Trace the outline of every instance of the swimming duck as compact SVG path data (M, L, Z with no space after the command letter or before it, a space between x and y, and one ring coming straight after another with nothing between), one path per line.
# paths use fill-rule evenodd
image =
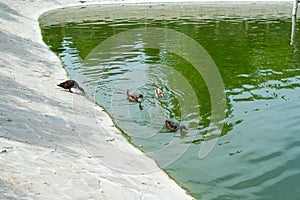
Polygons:
M127 96L130 101L137 102L141 103L144 99L142 94L139 95L139 96L128 90L127 91Z
M61 87L65 89L68 89L69 91L69 92L73 93L73 91L71 91L71 88L77 88L84 93L85 93L84 89L80 87L78 83L76 81L72 80L68 80L66 81L61 83L57 85L57 86Z
M164 97L164 95L162 91L158 88L155 89L155 94L156 98L159 98L157 99Z
M179 130L182 131L182 130L186 130L188 129L184 126L183 125L181 126L178 124L169 120L165 120L165 126L172 131L175 132Z

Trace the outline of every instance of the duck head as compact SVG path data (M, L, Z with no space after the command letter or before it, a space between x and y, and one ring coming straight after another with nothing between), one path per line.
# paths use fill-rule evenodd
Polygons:
M137 101L140 103L144 100L144 98L142 94L141 93L138 97Z

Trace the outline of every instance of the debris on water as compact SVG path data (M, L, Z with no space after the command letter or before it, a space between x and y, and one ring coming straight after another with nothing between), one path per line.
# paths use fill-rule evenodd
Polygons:
M237 150L236 152L230 153L229 152L229 156L231 156L241 153L242 151Z
M9 152L5 149L0 152L1 153L5 153Z

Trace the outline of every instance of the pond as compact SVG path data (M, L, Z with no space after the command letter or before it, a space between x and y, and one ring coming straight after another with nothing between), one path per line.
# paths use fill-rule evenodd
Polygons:
M291 30L292 20L287 14L268 12L262 15L262 7L244 8L252 15L245 16L243 11L229 6L216 6L199 4L172 4L171 8L164 4L144 5L107 5L62 9L46 13L40 18L41 28L44 40L60 58L70 77L77 80L86 91L86 96L99 104L109 113L115 123L124 133L131 142L151 157L176 181L198 199L252 199L299 199L298 186L300 182L300 87L299 32L297 28L291 45ZM163 126L166 118L187 127L186 131L172 132ZM127 101L126 89L144 95L145 99L141 104ZM155 88L160 88L165 96L159 99L155 98L154 92ZM253 15L253 9L259 14ZM300 27L300 23L296 22L296 27Z

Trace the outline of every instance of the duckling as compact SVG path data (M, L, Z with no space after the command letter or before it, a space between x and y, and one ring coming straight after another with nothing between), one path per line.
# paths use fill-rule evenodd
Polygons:
M164 95L162 91L158 88L155 89L155 94L156 98L159 98L157 99L164 97Z
M182 131L182 130L186 130L188 129L184 126L183 125L181 126L178 124L169 120L165 120L165 126L172 131L175 132L179 130Z
M84 89L80 87L78 83L74 80L68 80L66 81L61 83L57 85L57 86L61 87L65 89L68 89L69 91L69 92L73 93L73 91L71 91L71 88L77 88L84 93L85 93Z
M137 102L141 103L144 99L142 94L139 95L139 96L128 90L127 91L127 96L130 101Z

